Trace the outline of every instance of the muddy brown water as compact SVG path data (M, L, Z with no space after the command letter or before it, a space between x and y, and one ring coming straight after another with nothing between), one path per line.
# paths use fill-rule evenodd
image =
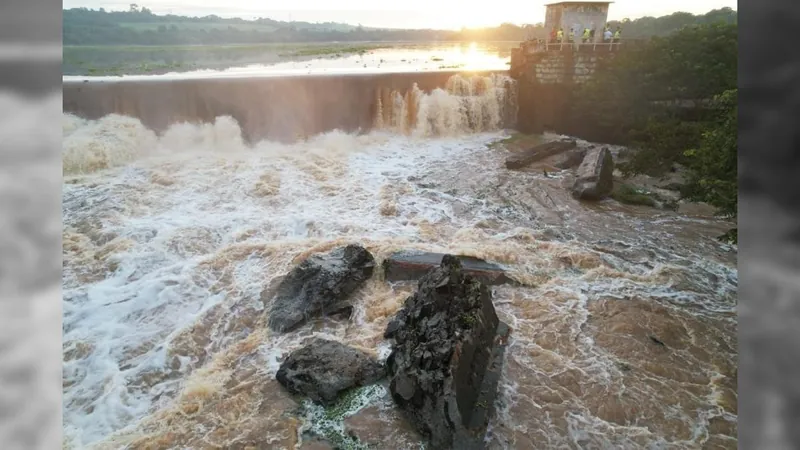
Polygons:
M354 241L366 245L379 261L398 249L415 249L477 256L502 265L520 285L492 288L498 316L512 328L488 447L494 448L737 448L737 250L714 239L732 224L703 213L689 214L620 205L612 200L594 204L578 203L568 193L574 176L571 171L505 170L506 147L488 145L507 136L503 129L511 97L502 78L445 80L442 90L387 93L393 108L371 119L376 126L368 133L329 132L288 145L264 140L246 144L239 122L224 118L209 124L176 124L157 135L139 120L98 112L96 121L64 116L64 374L65 446L79 448L313 448L309 432L325 432L300 399L292 399L273 379L281 358L313 336L332 337L385 358L388 349L381 332L414 286L385 283L379 274L355 295L356 310L351 321L316 320L285 336L268 332L260 290L306 256ZM333 431L354 434L374 448L418 448L421 441L387 402L379 385ZM113 104L118 94L96 95L94 102Z

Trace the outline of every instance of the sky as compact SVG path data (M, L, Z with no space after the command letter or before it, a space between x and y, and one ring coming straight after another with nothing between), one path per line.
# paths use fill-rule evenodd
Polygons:
M138 0L139 7L147 7L156 14L172 14L195 16L216 15L222 17L240 17L246 19L265 17L284 21L339 22L370 27L456 29L471 27L496 26L504 22L508 22L520 25L544 22L545 4L551 2L539 0L495 0L485 3L473 2L477 7L467 7L466 0L405 0L377 8L375 0L291 0L288 8L278 9L273 2L259 2L252 0ZM737 0L618 0L610 5L609 19L636 18L644 16L660 16L679 11L702 14L716 8L729 7L737 10ZM106 0L63 0L63 8L87 7L92 9L127 10L132 1Z

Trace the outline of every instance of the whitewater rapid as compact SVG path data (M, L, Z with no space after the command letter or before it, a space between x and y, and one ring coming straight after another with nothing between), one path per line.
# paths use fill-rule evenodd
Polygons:
M221 116L212 125L178 124L158 136L135 119L110 115L94 122L64 115L63 252L64 410L65 446L75 448L171 448L243 447L296 448L309 422L292 413L298 406L273 380L281 357L314 335L331 337L385 357L384 327L413 287L383 283L378 275L356 295L353 322L317 321L285 336L266 331L261 290L309 254L352 242L363 244L380 260L395 250L412 248L479 256L503 265L522 287L497 287L493 292L500 317L514 329L504 367L498 415L492 424L492 448L662 447L691 448L704 445L735 446L736 286L735 251L713 239L727 224L716 219L625 207L611 203L583 206L568 195L569 173L547 177L535 172L509 172L503 168L504 152L487 145L504 137L506 95L495 81L488 79L465 84L456 79L447 89L430 93L382 93L392 104L392 113L379 112L373 132L360 135L331 132L289 145L265 141L247 146L235 121ZM396 429L383 412L370 429L379 435ZM416 448L413 437L392 435L393 448ZM665 343L669 351L652 347L651 334ZM375 409L389 407L373 397Z

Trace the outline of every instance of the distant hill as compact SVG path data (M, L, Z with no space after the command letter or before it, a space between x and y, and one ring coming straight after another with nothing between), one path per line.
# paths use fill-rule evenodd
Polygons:
M110 45L213 45L236 44L375 41L406 41L419 42L442 41L521 41L527 36L523 27L506 23L497 27L480 29L466 29L459 31L421 29L380 29L337 23L284 22L266 18L247 20L239 18L222 18L214 15L202 17L192 17L173 15L157 15L147 8L133 5L129 11L110 11L81 8L63 10L63 46L85 45L99 46ZM737 12L729 8L724 8L701 15L694 15L687 13L676 13L658 18L646 17L632 21L610 22L611 26L622 25L624 37L637 38L668 34L687 25L714 22L737 23ZM547 34L540 23L534 26L539 35Z

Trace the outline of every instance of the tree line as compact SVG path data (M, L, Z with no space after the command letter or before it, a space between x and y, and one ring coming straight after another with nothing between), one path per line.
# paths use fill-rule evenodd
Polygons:
M524 26L507 23L495 27L454 31L425 29L382 29L336 23L283 22L267 18L248 20L240 18L223 18L213 15L201 17L192 17L169 14L157 15L147 8L132 4L128 11L107 11L103 9L74 8L63 11L63 45L202 45L326 42L339 41L415 41L419 42L442 41L520 41L525 39L527 32ZM678 13L656 18L646 17L634 20L610 21L611 26L622 26L626 37L636 38L666 35L688 25L714 23L737 23L736 11L729 8L723 8L701 15ZM543 24L530 25L540 34L545 33Z
M590 126L585 132L587 139L626 145L633 149L630 160L621 167L626 174L646 174L659 177L679 165L686 168L689 175L681 191L684 198L706 202L718 208L721 214L735 218L737 213L737 97L738 25L721 22L688 26L670 35L652 38L642 45L632 47L620 53L589 82L577 90L572 113L572 122ZM723 238L736 241L736 228Z

